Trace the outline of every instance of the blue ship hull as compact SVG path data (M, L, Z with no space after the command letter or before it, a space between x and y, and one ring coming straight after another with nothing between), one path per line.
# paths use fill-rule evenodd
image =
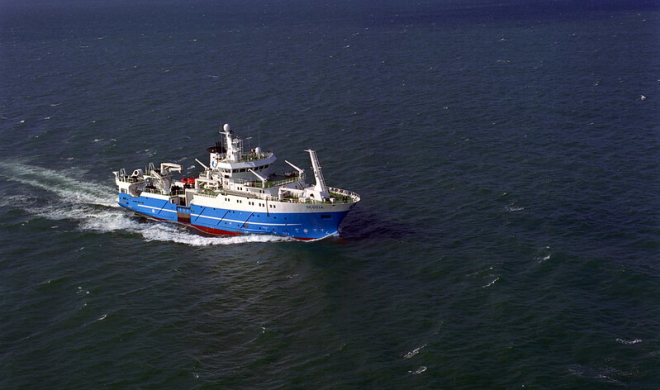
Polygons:
M243 211L194 205L184 207L171 203L166 200L143 196L133 197L127 194L119 193L118 205L150 218L189 225L206 233L218 235L262 234L283 236L303 240L313 240L338 235L338 228L341 222L351 209L346 209L335 211L330 206L318 212L291 213L283 212L251 211Z

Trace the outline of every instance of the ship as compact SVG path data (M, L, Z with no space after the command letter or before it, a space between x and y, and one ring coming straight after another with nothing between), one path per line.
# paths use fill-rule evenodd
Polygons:
M135 169L129 176L124 168L113 172L118 190L118 202L119 206L152 219L183 224L210 235L238 235L253 234L282 236L300 240L317 240L329 237L338 237L341 222L360 200L358 193L326 185L321 166L315 151L310 149L305 150L309 155L314 182L306 183L307 172L287 160L284 161L293 169L289 172L277 173L271 172L277 159L273 151L264 151L260 147L244 150L244 140L235 134L226 123L219 133L224 137L206 150L210 157L207 165L195 159L204 170L196 177L185 177L174 179L183 171L180 164L162 162L159 167L151 163L143 169Z

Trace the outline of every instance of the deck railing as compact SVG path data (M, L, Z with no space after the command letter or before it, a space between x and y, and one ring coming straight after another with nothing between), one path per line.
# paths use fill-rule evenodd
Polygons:
M205 189L200 190L196 195L211 198L215 198L219 195L225 196L228 195L244 197L251 199L255 199L276 202L284 201L282 202L309 204L322 204L345 203L353 203L359 200L359 195L350 191L329 187L331 197L333 197L335 201L325 200L320 200L309 198L303 198L295 196L286 196L281 199L277 197L267 196L264 197L253 194L237 191L226 190L216 191Z
M338 198L348 197L348 202L353 202L359 200L360 198L358 194L354 192L346 190L333 187L328 187L329 192L334 196Z

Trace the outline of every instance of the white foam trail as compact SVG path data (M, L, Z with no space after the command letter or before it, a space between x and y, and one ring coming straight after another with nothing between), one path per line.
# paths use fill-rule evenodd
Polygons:
M81 171L72 172L69 176L60 172L39 167L16 163L11 164L3 163L4 171L0 175L5 176L7 180L22 183L36 188L40 188L55 194L70 201L88 204L95 204L103 206L116 206L116 198L113 187L96 183L83 182L70 176Z
M155 241L172 242L195 246L229 245L256 242L278 242L291 240L283 237L266 235L251 235L211 237L203 236L187 228L173 223L159 222L145 223L132 212L121 208L117 204L116 190L113 186L90 182L85 182L72 177L77 171L69 171L65 173L20 163L4 163L5 170L0 173L0 177L34 188L44 190L54 195L56 199L45 200L29 196L4 197L5 204L23 208L27 212L52 220L69 220L76 221L82 230L104 233L111 233L115 232L139 234L147 241Z
M161 222L155 222L153 223L143 224L140 228L139 233L148 241L166 241L195 246L231 245L254 242L273 242L288 241L291 240L283 237L267 235L249 235L231 236L209 237L197 234L182 226L171 223Z

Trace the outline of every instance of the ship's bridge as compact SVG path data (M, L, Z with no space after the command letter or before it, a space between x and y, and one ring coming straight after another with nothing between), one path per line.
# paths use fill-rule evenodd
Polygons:
M233 136L234 132L230 128L228 124L224 124L223 131L219 132L225 136L224 145L219 142L213 147L208 148L210 161L210 167L212 171L221 173L223 178L246 179L254 179L254 175L251 171L257 172L259 175L268 176L271 165L276 161L276 156L270 151L264 153L259 146L245 153L243 149L243 139Z

